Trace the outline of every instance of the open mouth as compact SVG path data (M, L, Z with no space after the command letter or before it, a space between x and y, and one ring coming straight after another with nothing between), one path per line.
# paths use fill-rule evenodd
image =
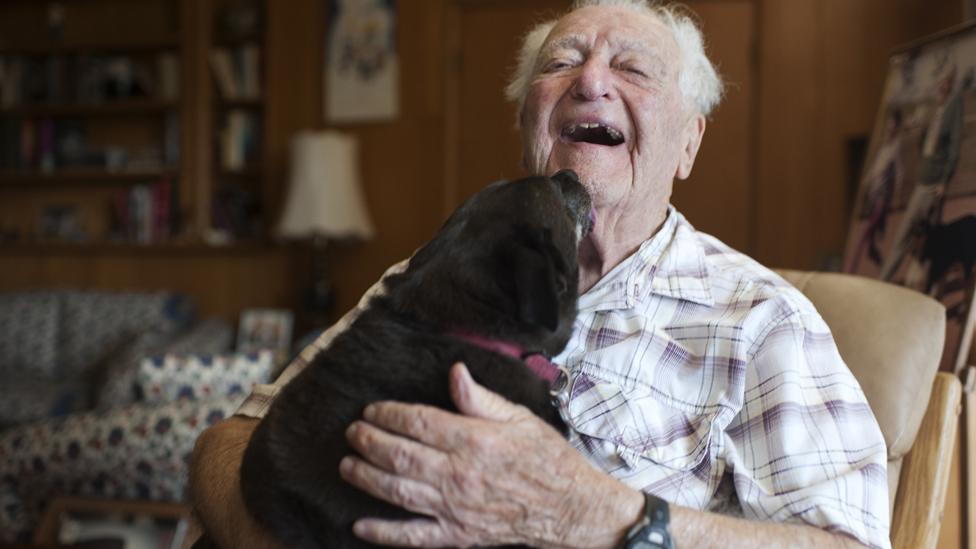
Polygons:
M616 146L624 143L624 137L621 131L611 126L600 123L593 122L589 123L582 123L572 124L566 127L562 132L562 136L569 141L574 142L581 142L606 146Z

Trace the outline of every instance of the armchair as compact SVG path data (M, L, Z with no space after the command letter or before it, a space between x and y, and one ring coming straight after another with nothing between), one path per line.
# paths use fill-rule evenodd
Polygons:
M842 356L861 385L880 425L888 447L888 478L891 515L891 540L894 549L934 548L938 539L962 392L961 383L954 375L937 372L942 352L945 330L945 309L940 303L921 293L871 279L849 275L780 270L781 275L795 286L811 300L830 327Z

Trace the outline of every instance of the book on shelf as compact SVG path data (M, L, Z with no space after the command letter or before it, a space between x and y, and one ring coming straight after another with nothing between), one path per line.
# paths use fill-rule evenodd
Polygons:
M179 98L180 76L180 61L175 53L165 52L157 55L155 59L123 54L54 54L43 56L13 55L0 55L0 108L8 109L38 104L97 103L140 98L153 98L165 101L173 101Z
M157 60L158 76L158 97L163 100L174 101L178 99L180 94L180 80L179 57L174 53L166 52L159 55Z
M254 44L248 44L235 48L213 48L210 53L210 64L218 90L222 98L226 100L259 100L261 95L260 76L260 48Z
M162 143L137 149L115 145L100 144L96 146L88 142L86 124L77 119L44 117L38 118L0 117L0 170L13 171L38 171L46 173L67 169L103 169L109 171L156 171L175 168L179 165L180 151L180 123L178 114L171 113L165 118L164 138Z
M175 235L178 229L179 219L177 208L177 186L173 185L170 178L164 176L159 182L149 185L135 185L115 193L112 204L111 238L114 240L147 244L163 242Z
M259 121L255 113L244 110L234 109L226 113L225 123L218 136L220 149L220 168L226 171L241 171L253 163L257 154L259 129Z

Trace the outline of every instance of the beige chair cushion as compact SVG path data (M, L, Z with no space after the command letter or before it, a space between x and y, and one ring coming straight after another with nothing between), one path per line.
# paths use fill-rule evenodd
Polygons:
M880 425L888 448L890 500L895 496L901 459L911 448L929 400L933 382L941 357L945 333L945 309L939 302L921 293L872 279L850 275L793 271L778 272L808 297L830 327L842 356L859 382Z

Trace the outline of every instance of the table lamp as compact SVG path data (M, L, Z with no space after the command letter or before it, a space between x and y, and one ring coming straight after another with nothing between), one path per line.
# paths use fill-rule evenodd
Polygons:
M290 169L289 186L282 217L277 229L278 236L288 239L311 239L313 246L313 285L308 294L308 305L313 310L327 312L334 304L334 293L326 271L325 248L329 240L370 239L374 231L362 194L358 161L358 144L354 137L331 131L298 133L290 142Z

